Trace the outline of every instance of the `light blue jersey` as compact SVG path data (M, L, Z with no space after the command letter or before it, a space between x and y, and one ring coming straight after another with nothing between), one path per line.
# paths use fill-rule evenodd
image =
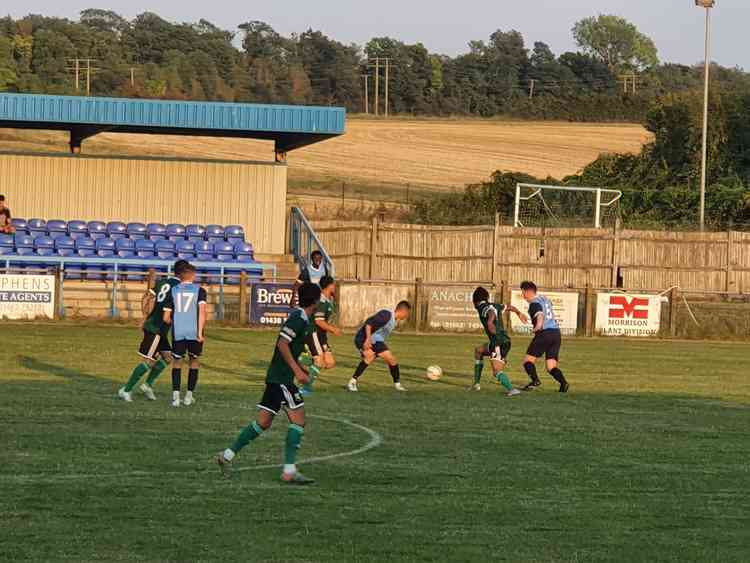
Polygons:
M190 283L182 283L172 288L169 302L165 309L172 310L172 325L173 341L181 341L183 340L194 341L198 339L198 326L199 310L200 304L206 302L206 295L205 290L196 284Z
M542 330L561 330L555 316L552 302L546 297L542 295L536 295L529 305L529 315L534 324L539 314L543 315L544 322L543 323Z
M385 311L381 312L381 316L385 316L384 312L385 313L389 313L390 317L386 323L375 330L372 334L371 338L372 342L378 342L385 343L388 338L392 332L396 327L396 321L395 314L391 311Z

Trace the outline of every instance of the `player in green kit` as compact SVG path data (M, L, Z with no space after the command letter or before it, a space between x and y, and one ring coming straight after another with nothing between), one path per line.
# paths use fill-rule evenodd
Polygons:
M304 395L312 393L312 385L322 369L333 369L336 364L334 356L328 341L328 333L338 336L342 334L341 330L332 324L332 319L334 312L335 280L329 276L323 276L318 284L321 288L321 299L315 311L313 319L314 327L306 341L306 345L312 359L307 356L305 365L309 365L310 383L303 386L302 393Z
M501 385L505 388L507 397L512 397L522 394L519 390L514 388L504 371L507 361L507 356L511 347L511 340L504 327L502 317L502 313L506 310L516 314L522 321L526 322L526 316L514 306L491 303L489 293L484 287L478 287L473 294L473 303L479 315L479 319L490 342L475 348L475 355L474 383L471 389L478 392L481 388L480 384L484 363L484 358L489 357L493 368L493 372Z
M306 282L299 289L299 307L291 311L280 331L272 359L267 371L265 392L258 406L258 415L256 420L243 429L232 445L217 456L216 461L225 476L229 476L232 462L236 454L270 428L276 416L284 408L290 423L286 438L284 467L281 479L284 483L304 485L314 482L298 472L295 463L298 450L304 433L305 419L304 401L295 383L295 379L304 384L309 382L309 376L298 360L305 347L305 341L313 328L312 317L320 300L321 290L318 285Z
M143 360L134 369L125 385L118 392L118 397L127 402L132 402L132 391L144 375L148 373L147 380L139 388L149 400L156 400L153 388L153 384L171 361L171 346L168 338L169 326L163 322L164 307L173 287L179 285L180 281L177 277L170 276L157 281L154 288L149 288L142 298L142 309L145 319L142 324L143 338L138 352ZM174 265L174 276L179 276L188 264L186 260L179 260Z

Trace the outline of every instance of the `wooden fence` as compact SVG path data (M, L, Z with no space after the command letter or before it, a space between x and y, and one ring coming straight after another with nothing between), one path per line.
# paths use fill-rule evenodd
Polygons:
M335 262L338 278L412 282L419 278L425 282L473 282L518 284L524 279L532 279L542 287L569 288L595 288L622 287L629 290L664 289L677 286L684 290L712 291L739 294L750 291L750 232L714 232L710 233L589 229L516 228L499 224L467 227L450 227L384 223L376 217L371 221L314 221L316 232Z

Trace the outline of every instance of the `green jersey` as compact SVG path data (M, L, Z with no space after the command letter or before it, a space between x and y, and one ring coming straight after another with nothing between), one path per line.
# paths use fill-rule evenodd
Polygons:
M323 295L315 311L314 316L314 321L321 320L329 323L334 313L334 303L330 300ZM316 330L321 330L317 327L316 325Z
M493 303L483 302L478 305L477 309L480 321L486 334L491 342L495 340L500 340L508 338L507 334L505 330L502 318L502 314L505 309L505 305ZM494 329L494 335L490 330L491 325ZM492 313L494 313L494 318L490 324Z
M165 334L168 330L169 326L165 324L163 320L164 308L173 288L180 284L180 280L171 276L158 281L153 289L149 289L149 292L155 296L154 308L144 323L143 328L148 332L154 334Z
M288 342L292 356L296 362L305 348L305 342L312 330L312 324L304 310L300 308L296 308L291 312L280 330L279 337L284 339ZM266 383L273 383L287 385L293 384L294 380L294 373L291 368L281 354L277 346L275 347L273 356L267 372Z

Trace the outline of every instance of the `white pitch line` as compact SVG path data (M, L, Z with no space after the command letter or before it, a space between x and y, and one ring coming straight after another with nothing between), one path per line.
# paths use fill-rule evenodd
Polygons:
M365 426L343 419L318 415L308 415L309 417L324 420L335 422L346 425L359 430L369 435L370 441L363 446L354 450L300 460L295 463L301 465L321 462L346 457L352 457L364 453L381 445L383 441L382 436L377 432ZM234 469L236 472L279 468L283 467L283 464L269 464L265 465L243 467Z
M309 417L339 423L359 430L367 434L371 438L365 445L353 450L322 456L318 456L298 461L297 464L310 464L359 455L377 447L383 443L383 438L379 433L367 427L342 418L329 417L321 415L306 415ZM146 477L152 475L168 476L181 475L190 471L148 471L136 470L134 471L112 474L80 474L46 475L37 476L28 474L15 474L9 478L29 482L73 480L91 478L101 478ZM284 464L268 464L234 468L236 472L281 468Z

